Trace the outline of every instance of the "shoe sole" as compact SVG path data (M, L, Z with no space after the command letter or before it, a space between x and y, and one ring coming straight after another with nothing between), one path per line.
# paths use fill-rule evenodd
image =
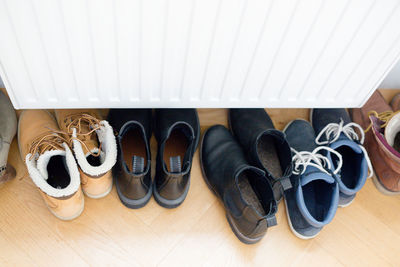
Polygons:
M376 188L383 194L389 196L393 196L400 195L400 192L397 192L391 191L385 188L381 183L377 177L375 172L375 174L372 177L372 179Z
M104 193L97 195L93 195L88 193L84 190L82 189L84 194L88 197L94 199L99 199L104 197L108 195L112 190L112 183L111 185Z
M350 202L342 205L338 205L338 207L343 208L347 207L353 203L355 199L354 197Z
M153 190L153 186L150 186L149 190L143 198L136 200L128 198L125 196L123 194L120 189L120 186L118 185L117 178L115 182L116 183L116 187L117 193L122 204L128 208L133 209L138 209L144 207L150 200L153 193L152 190Z
M153 183L153 194L156 201L159 205L165 208L172 209L177 207L181 205L186 198L190 187L190 175L187 187L184 192L179 198L175 199L172 200L163 198L157 191L156 185L157 184ZM197 135L198 136L192 158L193 158L199 144L201 131L200 127L200 123L197 111L196 109L196 117L198 126Z
M181 205L186 198L190 187L190 177L188 183L188 184L183 194L179 198L175 199L172 200L163 198L158 192L157 193L155 182L153 185L153 194L156 201L159 205L165 208L172 209L177 207Z
M256 238L251 238L247 237L242 233L240 231L236 226L231 216L227 211L226 214L225 214L231 229L238 239L242 242L246 244L254 244L258 242L263 238L265 234L263 236ZM219 201L223 204L221 199L217 192L212 188L205 173L202 160L202 151L204 138L209 129L207 129L204 133L201 140L199 154L200 166L202 173L203 179L205 182L210 191L216 196Z
M320 232L312 236L305 236L299 233L295 230L293 226L289 215L288 206L285 198L284 200L285 204L285 208L288 222L290 228L293 234L297 237L301 239L306 240L311 239L316 237Z
M265 233L261 236L255 239L252 239L247 237L242 234L236 226L233 221L233 219L229 213L226 213L226 217L231 228L234 233L239 240L244 243L250 245L250 244L254 244L260 241L265 235Z
M53 212L52 208L51 210L50 208L46 202L45 201L46 206L51 213L57 218L64 221L70 221L75 219L81 215L84 209L84 198L82 198L83 200L82 199L82 204L79 211L76 214L69 217L62 217Z

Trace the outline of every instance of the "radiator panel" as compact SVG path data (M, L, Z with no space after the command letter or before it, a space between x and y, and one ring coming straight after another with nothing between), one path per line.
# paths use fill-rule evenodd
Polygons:
M88 0L84 1L78 0L0 0L0 74L16 108L138 107L360 107L377 87L400 57L400 1L346 0L329 1L317 0L146 0Z

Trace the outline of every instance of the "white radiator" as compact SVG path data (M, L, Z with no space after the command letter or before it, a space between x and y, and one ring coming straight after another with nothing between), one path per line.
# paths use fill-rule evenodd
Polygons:
M131 107L322 107L361 106L400 57L400 0L336 0L332 1L318 0L86 0L0 0L0 74L16 108Z

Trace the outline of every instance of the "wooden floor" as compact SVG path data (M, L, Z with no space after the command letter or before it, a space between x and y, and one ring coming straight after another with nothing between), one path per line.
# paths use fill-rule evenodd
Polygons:
M17 168L17 178L0 187L0 266L13 265L19 266L30 265L50 266L111 265L144 266L195 266L199 265L230 266L252 265L263 266L391 266L400 266L400 197L390 197L380 194L373 185L372 180L368 181L351 206L339 209L332 223L325 227L317 238L308 241L300 240L291 233L287 222L284 204L280 203L277 217L278 225L270 229L262 241L254 245L243 245L234 235L228 225L222 205L208 189L203 180L199 164L199 153L195 154L191 178L191 187L187 198L181 207L171 210L165 209L157 205L153 199L143 209L131 210L121 204L114 188L108 196L99 200L85 198L85 208L83 214L74 221L64 222L57 219L48 211L36 188L28 176L14 140L8 161ZM308 109L275 109L268 111L277 127L281 129L288 122L297 117L308 119ZM199 110L203 130L209 125L218 123L227 125L226 110ZM395 93L391 91L384 93L388 98ZM153 157L156 154L153 141Z

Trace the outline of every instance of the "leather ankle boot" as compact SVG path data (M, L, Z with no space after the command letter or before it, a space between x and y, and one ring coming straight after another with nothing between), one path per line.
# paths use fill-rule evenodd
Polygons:
M236 236L243 242L249 244L258 242L266 234L268 227L276 225L276 221L275 214L277 210L277 204L274 198L272 187L264 171L248 164L242 149L228 130L223 125L217 125L208 129L204 134L200 150L200 156L203 176L208 186L223 203L226 211L226 216L231 227Z
M379 91L376 91L362 108L350 110L353 121L361 125L365 129L367 130L365 137L365 147L369 154L374 170L375 175L373 177L374 184L381 193L388 195L395 195L400 194L400 152L396 151L387 141L385 136L385 132L390 123L390 119L393 116L387 116L389 113L393 115L393 111L390 105L388 105ZM386 113L384 117L378 115Z
M271 119L264 109L230 109L229 114L229 124L232 132L241 145L250 164L258 167L264 170L269 178L273 187L275 198L278 202L281 201L283 189L290 187L290 177L292 169L292 165L290 148L284 134L280 131L276 130Z
M30 177L39 190L49 210L58 218L64 220L71 220L79 216L82 212L84 208L84 200L80 185L80 176L77 164L71 151L67 144L68 140L62 135L55 120L51 114L43 110L27 110L22 113L19 119L18 140L20 153L26 164Z
M162 206L168 208L174 208L180 205L186 197L189 189L190 181L190 174L193 156L198 144L200 132L199 120L196 109L160 109L155 111L155 136L158 143L158 147L156 167L156 174L154 184L154 196L157 202Z
M105 196L112 190L112 168L116 162L117 154L117 148L114 133L112 128L106 120L102 120L99 114L94 110L55 110L56 119L61 130L67 134L69 139L79 166L80 173L83 192L90 198L100 198Z
M152 109L113 109L109 111L108 120L115 131L117 131L118 156L117 161L113 169L113 174L116 184L117 192L122 203L129 208L137 209L146 205L150 199L152 195L151 162L150 141L151 135Z

